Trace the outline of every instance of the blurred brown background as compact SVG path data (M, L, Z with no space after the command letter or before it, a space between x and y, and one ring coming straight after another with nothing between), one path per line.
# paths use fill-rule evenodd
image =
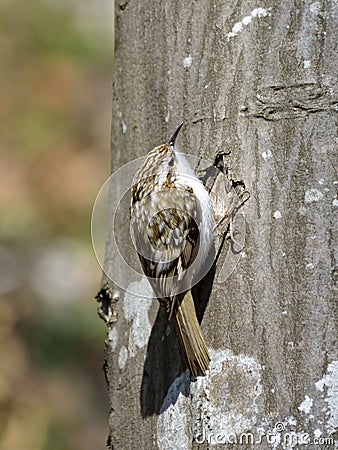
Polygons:
M109 173L109 147L111 104L112 32L112 4L107 0L101 2L42 0L3 0L0 5L0 59L1 63L0 134L0 377L0 449L51 450L104 449L107 432L108 405L102 366L105 333L104 326L97 317L94 296L100 285L101 272L91 246L90 223L92 207L99 189Z

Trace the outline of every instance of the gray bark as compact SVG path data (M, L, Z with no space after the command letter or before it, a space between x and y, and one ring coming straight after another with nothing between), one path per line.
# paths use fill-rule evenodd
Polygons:
M208 448L208 439L217 448L225 448L224 442L233 442L232 448L278 449L287 448L335 448L331 441L309 443L317 438L337 438L338 412L337 287L337 180L335 152L337 143L337 4L334 0L306 1L233 2L124 0L115 2L116 35L112 127L112 172L167 140L182 119L187 121L178 141L183 151L212 161L218 152L230 152L231 167L251 192L251 198L243 207L246 231L245 248L233 273L223 282L218 282L219 266L202 284L202 330L212 358L210 374L191 383L174 332L158 309L158 301L147 298L150 288L140 277L132 284L145 299L113 285L119 291L118 318L109 331L106 347L106 370L111 408L109 445L115 449L175 449ZM111 274L124 275L109 241L106 250L106 270ZM132 243L125 237L118 244L122 253L140 270ZM128 198L115 224L116 229L129 230Z

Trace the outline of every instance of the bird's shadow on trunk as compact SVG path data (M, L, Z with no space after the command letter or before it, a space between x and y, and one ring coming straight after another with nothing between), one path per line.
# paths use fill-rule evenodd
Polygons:
M170 405L175 404L180 393L187 397L190 391L190 384L191 378L185 358L181 350L178 337L176 333L174 322L167 320L166 314L163 308L159 308L149 339L142 381L140 399L142 417L148 417L154 415L158 415L166 410ZM192 290L192 295L194 300L197 317L201 324L202 319L209 300L215 275L215 262L207 274Z

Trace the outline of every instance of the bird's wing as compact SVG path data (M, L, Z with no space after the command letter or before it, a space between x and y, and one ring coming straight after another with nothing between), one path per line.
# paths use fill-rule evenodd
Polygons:
M191 265L195 259L198 252L199 244L199 235L197 215L197 202L193 192L174 189L168 189L162 193L161 203L161 207L159 211L155 213L149 222L145 233L146 239L143 239L142 246L149 246L145 251L139 252L140 258L144 272L149 279L156 295L160 299L164 299L171 301L178 292L182 292L191 281L186 279L186 271ZM175 196L175 208L172 207L173 201L173 196ZM166 196L168 196L168 201L166 202ZM170 207L166 208L167 203ZM143 255L149 255L149 258Z

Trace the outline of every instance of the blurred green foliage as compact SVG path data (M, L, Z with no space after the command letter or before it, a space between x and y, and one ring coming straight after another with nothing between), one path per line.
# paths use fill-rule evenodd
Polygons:
M21 324L21 329L22 335L27 345L30 358L33 363L46 370L53 369L61 370L70 369L77 369L79 362L84 366L91 362L88 358L91 354L95 356L95 351L102 346L102 340L103 336L100 328L97 327L97 317L93 314L89 314L87 309L83 308L81 304L78 303L65 306L62 311L52 312L44 308L39 315L31 318L29 322Z
M108 408L105 382L102 369L105 328L97 317L94 296L99 287L101 274L91 246L90 227L91 210L97 193L108 175L111 91L112 35L109 23L102 18L112 17L111 3L107 1L94 6L103 10L91 15L88 2L41 0L4 0L0 5L0 57L1 61L0 142L1 163L0 168L0 333L0 449L51 450L104 449L107 431Z

